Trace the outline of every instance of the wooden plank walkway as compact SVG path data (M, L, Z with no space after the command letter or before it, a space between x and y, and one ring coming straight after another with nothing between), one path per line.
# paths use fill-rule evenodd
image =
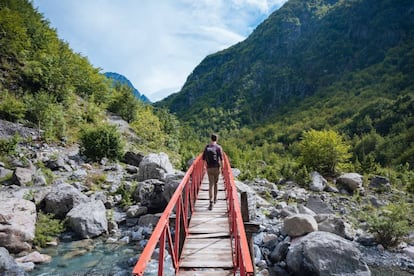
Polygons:
M183 276L215 275L220 276L233 275L233 269L232 254L227 207L226 197L223 180L220 175L218 186L218 195L217 201L212 210L208 210L209 204L208 179L206 175L202 183L195 205L195 210L192 216L189 227L189 234L184 243L180 261L180 270L178 275Z

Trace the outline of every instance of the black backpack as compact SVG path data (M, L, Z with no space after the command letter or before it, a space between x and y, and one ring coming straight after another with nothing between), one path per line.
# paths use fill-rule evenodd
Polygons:
M217 165L218 163L218 158L217 147L215 146L207 145L206 148L206 161L208 165Z

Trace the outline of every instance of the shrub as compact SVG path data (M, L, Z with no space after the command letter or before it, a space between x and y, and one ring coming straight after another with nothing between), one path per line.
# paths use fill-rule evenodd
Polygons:
M408 204L404 203L398 203L394 204L391 204L380 209L374 215L370 215L367 220L369 227L369 231L374 234L376 239L378 243L382 244L385 248L391 247L397 245L401 241L403 237L409 233L410 229L410 224L409 220L411 215L407 210L410 210Z
M81 133L81 137L80 141L81 147L81 153L91 159L95 161L99 160L105 157L110 159L117 160L122 157L123 151L123 147L120 134L118 132L115 126L107 124L103 124L95 128L88 128L84 129Z
M16 122L24 118L26 110L25 105L22 101L18 100L15 96L6 93L1 97L0 98L0 118L3 119L14 122Z
M117 188L116 194L120 194L122 197L122 199L120 203L121 207L123 207L130 206L134 204L133 194L137 186L138 185L134 184L130 187L122 183L118 189Z
M54 219L52 214L45 214L39 211L36 224L35 235L34 242L33 240L34 245L37 245L41 247L45 247L47 243L51 241L61 233L65 230L64 223L66 221L61 221L57 219Z
M310 130L303 133L302 141L299 144L299 149L303 165L312 170L315 170L323 174L330 174L335 173L335 169L338 164L347 161L350 156L349 151L350 147L343 140L343 138L333 130L325 131Z
M0 153L3 154L7 155L11 155L15 154L16 148L19 141L19 137L18 134L15 134L12 138L8 139L0 139Z
M27 108L27 113L26 115L27 119L34 123L41 129L44 131L43 134L44 138L48 141L52 141L65 136L66 130L66 122L64 116L64 108L61 104L57 103L54 97L44 92L41 92L33 96L26 94L25 101Z

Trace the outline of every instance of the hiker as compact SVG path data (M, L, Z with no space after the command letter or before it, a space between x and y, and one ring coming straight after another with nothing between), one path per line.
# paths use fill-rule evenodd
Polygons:
M221 145L217 144L218 136L217 134L211 134L211 142L208 144L206 146L203 153L202 159L206 161L207 171L209 182L209 199L210 201L209 210L212 210L213 204L217 203L217 185L219 177L220 172L220 168L223 168L223 163L222 150Z

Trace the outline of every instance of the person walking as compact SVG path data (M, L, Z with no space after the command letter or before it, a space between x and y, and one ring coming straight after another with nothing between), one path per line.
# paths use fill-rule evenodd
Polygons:
M217 142L218 138L218 134L211 134L211 143L207 144L203 152L202 158L206 163L207 171L209 182L209 198L210 202L209 206L209 210L212 210L213 206L217 201L217 185L220 173L220 168L223 168L223 163L222 148Z

